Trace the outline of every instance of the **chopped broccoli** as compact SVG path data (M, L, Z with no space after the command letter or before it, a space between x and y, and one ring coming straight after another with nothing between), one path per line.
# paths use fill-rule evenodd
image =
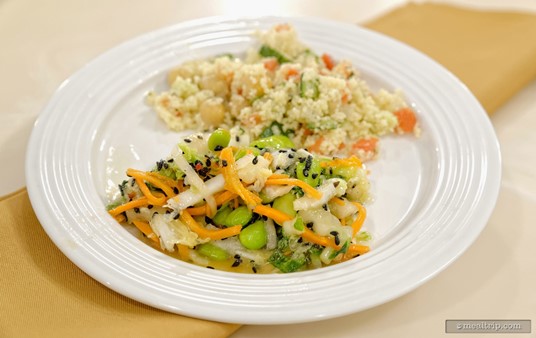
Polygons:
M183 177L183 173L174 162L170 162L170 160L161 160L156 163L156 165L152 171L174 180L176 180L182 177Z
M311 245L308 243L301 243L300 238L298 237L289 237L283 236L278 241L276 248L269 259L270 263L284 273L294 272L300 270L308 264L310 263L311 259L310 260L311 255L319 255L322 249L316 245Z

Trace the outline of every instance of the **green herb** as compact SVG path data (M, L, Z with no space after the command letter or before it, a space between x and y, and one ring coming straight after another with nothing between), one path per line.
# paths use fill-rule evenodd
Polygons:
M282 54L278 51L267 45L262 45L259 51L259 54L264 57L272 57L276 58L280 65L287 62L290 62L291 60L287 58Z

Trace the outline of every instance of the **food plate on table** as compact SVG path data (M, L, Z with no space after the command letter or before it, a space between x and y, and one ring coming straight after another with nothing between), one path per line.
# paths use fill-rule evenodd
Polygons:
M146 304L171 312L210 320L250 324L278 324L314 321L350 314L381 304L411 291L443 270L467 249L485 226L496 201L500 179L500 157L498 143L486 113L467 88L451 74L432 60L413 49L392 39L353 25L312 18L227 18L215 17L183 23L144 35L118 46L94 60L63 83L38 118L28 146L26 171L28 188L33 207L45 231L65 255L89 275L113 290ZM248 274L214 270L181 261L141 241L135 230L120 225L106 210L107 203L128 168L148 169L193 131L171 131L145 101L148 92L167 90L167 72L183 62L225 54L244 55L255 41L254 32L267 29L283 22L291 24L305 43L316 53L328 53L339 59L349 59L372 89L402 90L406 101L417 114L421 131L419 138L408 135L389 135L381 138L381 149L375 158L367 162L372 200L367 206L366 228L374 237L366 254L322 268L285 274Z

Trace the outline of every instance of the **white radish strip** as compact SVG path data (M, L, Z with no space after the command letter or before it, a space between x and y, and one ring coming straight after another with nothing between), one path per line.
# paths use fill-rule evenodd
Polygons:
M167 206L177 211L183 210L200 202L204 199L208 201L205 195L212 196L219 192L224 190L225 182L224 176L220 174L212 178L206 182L204 182L205 189L202 193L196 189L191 189L187 190L172 198L167 201Z
M190 190L196 191L205 199L211 210L212 215L216 213L217 206L214 198L210 192L209 194L206 184L199 176L184 157L181 149L177 147L173 153L172 157L180 170L185 174L185 184L190 185L191 189Z

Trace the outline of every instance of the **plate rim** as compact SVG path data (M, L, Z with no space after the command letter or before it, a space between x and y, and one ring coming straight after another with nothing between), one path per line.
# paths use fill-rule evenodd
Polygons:
M476 235L471 238L461 249L433 273L427 275L418 282L401 289L373 305L377 306L399 297L415 289L437 275L457 259L472 245L484 228L493 210L498 197L501 177L501 158L499 144L491 123L483 107L478 103L469 89L456 76L432 59L416 49L393 38L361 26L322 18L299 16L253 16L249 17L219 16L212 16L183 22L154 30L128 40L99 55L74 73L59 86L39 115L34 125L27 148L25 171L29 196L36 214L48 236L63 253L80 268L93 278L115 291L128 297L157 308L186 315L192 315L192 313L182 310L178 310L159 304L150 304L146 301L140 300L138 296L118 287L103 278L99 278L99 267L90 267L60 243L52 227L47 225L54 221L51 217L51 212L43 202L43 193L35 175L36 152L39 136L43 131L41 127L46 119L46 114L55 101L61 98L64 88L80 74L82 70L94 64L97 60L102 59L143 39L149 39L170 30L206 24L212 24L231 21L260 21L277 19L306 21L312 24L323 23L335 26L342 26L363 31L404 47L408 48L426 58L441 68L446 75L451 77L473 100L486 118L487 124L485 128L490 132L494 142L488 158L495 163L495 167L487 169L494 171L495 180L487 199L487 208L482 219L486 219ZM277 324L296 323L320 320L347 315L356 312L353 308L313 318L287 318L265 321L253 318L246 319L243 323L254 324ZM236 317L231 315L226 318L218 318L193 314L195 317L212 320L235 322ZM263 279L285 279L284 274L277 277L267 277L255 276Z

